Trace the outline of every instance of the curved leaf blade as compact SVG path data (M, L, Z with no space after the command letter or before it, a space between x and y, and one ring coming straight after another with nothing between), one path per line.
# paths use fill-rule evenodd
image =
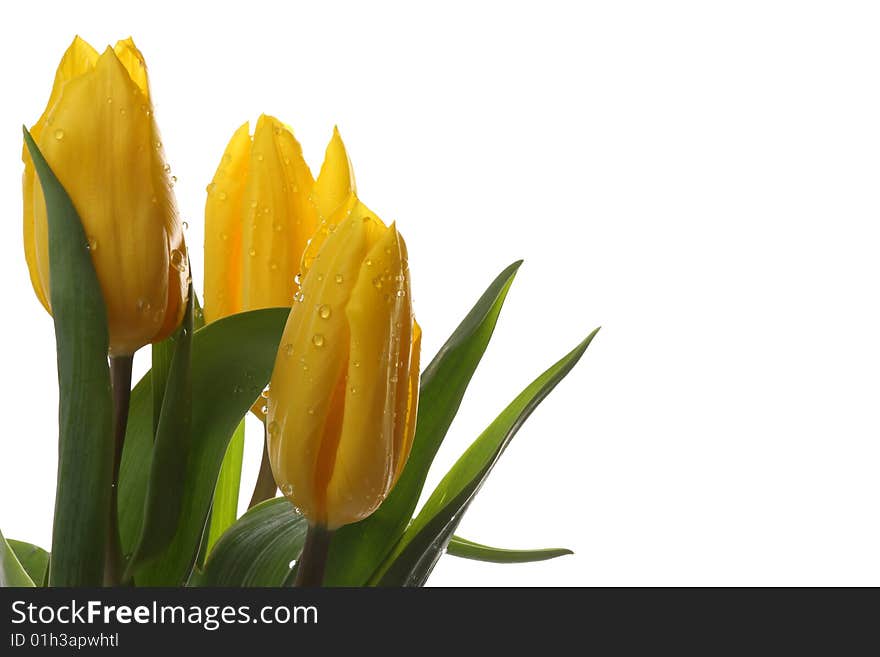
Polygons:
M34 581L22 564L10 544L3 536L2 532L0 532L0 587L35 587Z
M138 544L127 568L129 574L135 573L144 561L158 554L170 543L176 532L181 509L181 503L186 485L187 461L192 440L191 424L192 416L192 396L191 363L193 327L193 302L192 285L190 285L187 305L183 321L173 339L173 353L168 370L154 444L144 510L144 522Z
M51 586L100 586L103 580L105 544L108 536L114 449L109 367L107 358L109 343L106 310L100 285L89 253L89 242L73 203L43 157L28 131L24 128L24 138L45 198L49 234L50 298L55 328L59 387L59 457L49 582Z
M223 534L237 519L239 497L245 433L245 421L241 420L230 442L223 460L214 493L206 548L208 554Z
M38 546L22 541L7 539L7 543L11 547L22 566L36 586L46 586L47 579L50 556L48 552Z
M504 301L522 260L505 268L489 286L421 375L419 404L416 431L411 452L403 473L389 496L374 514L363 521L341 528L332 540L325 580L326 586L363 586L400 537L412 517L431 464L457 412L467 388L494 331Z
M232 435L241 420L268 383L289 308L269 308L230 316L207 325L193 334L191 365L192 388L197 391L192 400L192 441L184 479L186 483L176 532L167 548L143 565L135 577L136 584L143 586L176 586L186 582L196 560L222 461ZM134 389L120 477L120 518L132 517L124 526L124 546L131 546L140 535L147 478L136 475L151 459L152 392L147 376Z
M585 340L526 387L472 444L441 481L372 581L381 586L422 586L445 550L462 517L502 453L524 422L540 403L571 370L580 359L599 329L595 329Z
M294 508L286 498L280 497L259 504L252 508L224 533L211 552L199 581L200 586L267 587L283 586L291 569L290 564L301 552L308 526L307 522Z
M506 549L487 546L453 535L447 547L447 554L461 558L501 564L537 562L573 554L571 550L563 548L548 548L525 550Z

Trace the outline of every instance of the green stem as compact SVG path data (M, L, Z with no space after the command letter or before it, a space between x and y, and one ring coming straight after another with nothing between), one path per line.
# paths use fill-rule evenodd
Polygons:
M252 496L248 508L251 508L263 501L274 498L276 493L277 488L269 459L267 441L267 432L265 423L263 423L264 434L263 443L262 458L258 476Z
M114 408L114 455L110 513L105 555L104 586L120 586L124 565L118 522L118 488L119 474L130 403L133 355L110 357L110 368L112 392Z
M308 530L304 546L297 565L297 572L294 586L301 587L320 587L323 582L328 553L333 531L321 525L310 524Z

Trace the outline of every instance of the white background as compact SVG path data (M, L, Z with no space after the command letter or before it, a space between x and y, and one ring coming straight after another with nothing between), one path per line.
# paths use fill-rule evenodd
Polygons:
M472 540L508 547L570 546L576 555L541 564L501 566L444 557L433 576L434 585L880 585L879 468L880 339L878 226L880 163L880 17L873 2L666 2L406 3L250 2L232 3L3 3L0 7L0 199L4 208L0 244L3 292L0 460L0 525L6 536L50 545L56 459L56 395L52 325L30 289L21 243L20 125L33 123L45 105L57 61L76 32L99 48L131 33L147 58L157 113L188 231L197 287L201 288L204 189L234 128L266 111L293 125L315 172L335 122L350 150L362 199L388 221L395 219L409 244L417 315L424 329L425 363L500 269L525 257L493 340L439 456L429 490L466 446L524 385L600 323L604 328L581 363L522 428L459 528ZM260 445L250 432L244 502L249 496Z

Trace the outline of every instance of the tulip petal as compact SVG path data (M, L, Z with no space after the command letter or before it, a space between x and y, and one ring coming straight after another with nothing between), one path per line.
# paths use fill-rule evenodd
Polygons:
M309 237L316 228L317 220L314 208L309 200L313 184L312 176L303 158L301 147L290 130L274 117L263 115L258 120L253 140L243 211L243 280L242 305L244 310L278 306L289 306L295 290L294 279L300 267L301 258Z
M42 192L36 180L32 161L25 147L23 147L22 159L25 165L23 176L23 235L26 260L33 289L42 305L51 313L48 297L48 279L41 278L36 248L34 206L35 195L41 196ZM48 114L60 97L62 88L70 80L91 70L98 59L98 54L90 44L77 35L62 57L57 69L52 90L44 112L30 130L34 139L38 140L46 125Z
M420 355L422 331L417 322L413 320L412 342L409 357L409 364L406 411L406 420L404 424L404 430L398 453L396 457L396 468L392 485L396 483L402 473L408 459L414 440L419 394L420 368Z
M327 241L314 266L305 277L302 288L303 298L292 310L285 328L272 377L268 405L268 448L274 476L282 492L310 518L320 520L326 516L326 482L339 438L341 408L339 401L344 398L344 376L348 361L349 338L345 307L358 278L358 271L367 249L367 231L362 221L349 220L338 229L333 239Z
M242 218L245 188L250 160L251 144L249 125L246 121L234 133L228 144L208 190L205 208L205 257L204 311L206 322L212 321L242 311Z
M132 37L117 42L114 48L115 53L127 71L130 77L144 95L149 99L149 89L147 71L144 57L135 45Z
M395 457L401 454L402 442L395 448L395 440L406 420L408 372L401 373L398 363L401 344L409 352L412 327L411 302L405 292L403 255L397 230L393 225L378 236L366 256L346 309L350 332L350 361L348 371L349 388L346 392L344 423L331 478L327 490L328 527L333 528L362 519L374 511L390 490L397 468Z
M334 127L333 134L325 152L325 158L315 185L315 199L320 217L328 220L335 210L347 200L349 196L356 193L356 187L353 169L337 127Z
M93 258L107 305L112 355L127 354L150 342L164 325L168 304L168 268L177 265L185 270L186 252L169 253L169 246L182 245L180 223L149 100L135 84L113 50L109 47L98 59L93 69L65 83L59 98L47 117L52 127L41 134L38 143L50 165L74 201L91 244ZM45 288L49 278L45 210L41 195L34 193L36 264Z

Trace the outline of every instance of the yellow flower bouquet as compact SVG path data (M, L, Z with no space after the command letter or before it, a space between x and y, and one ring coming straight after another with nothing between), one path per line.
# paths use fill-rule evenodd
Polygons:
M422 329L415 318L404 223L386 223L360 200L351 163L338 130L334 130L318 175L314 178L291 128L273 116L260 116L252 133L247 122L234 132L206 192L203 308L193 288L188 249L152 104L145 60L130 38L99 53L78 37L62 57L45 111L24 134L24 252L36 296L55 321L59 391L58 478L51 550L0 537L0 583L15 586L422 586L443 553L495 563L534 561L569 554L565 549L507 550L481 545L454 534L464 514L521 424L582 357L596 330L535 379L478 436L419 508L428 472L493 333L519 261L501 271L424 369L420 369ZM246 514L237 514L245 417L252 412L263 425L263 462ZM132 354L150 344L151 370L132 386Z

